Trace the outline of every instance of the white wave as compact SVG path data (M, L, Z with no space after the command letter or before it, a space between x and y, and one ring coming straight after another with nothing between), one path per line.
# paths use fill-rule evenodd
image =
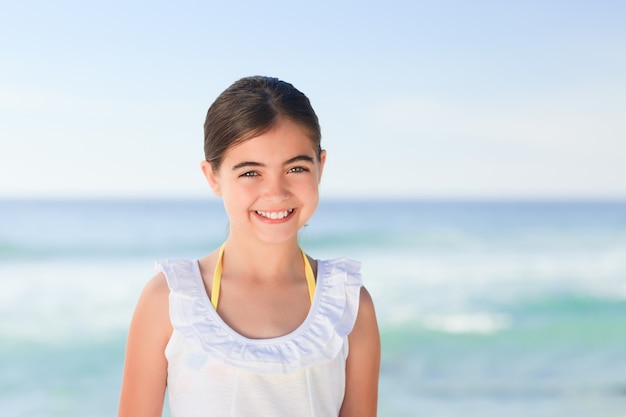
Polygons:
M65 343L71 340L108 337L113 334L124 334L127 328L141 289L152 273L152 263L148 260L137 260L133 262L108 263L104 262L68 262L56 261L32 263L18 262L0 266L0 279L4 290L0 295L0 335L5 339L36 341L46 343Z
M427 315L421 318L422 324L428 329L454 334L471 333L484 334L491 334L508 328L510 324L510 320L507 316L499 314L477 313L469 314L431 315Z

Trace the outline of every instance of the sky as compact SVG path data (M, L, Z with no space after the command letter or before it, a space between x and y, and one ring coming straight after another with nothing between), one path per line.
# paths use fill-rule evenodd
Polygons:
M222 90L241 77L260 74L278 77L292 83L310 98L322 126L322 144L329 154L321 187L322 196L367 198L574 199L626 199L626 19L625 1L325 1L134 1L0 1L0 198L97 197L199 197L212 194L198 168L203 157L203 123L207 108Z

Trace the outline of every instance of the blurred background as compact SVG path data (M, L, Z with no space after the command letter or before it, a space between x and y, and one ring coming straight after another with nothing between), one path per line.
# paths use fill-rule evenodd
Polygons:
M317 259L347 256L363 261L364 281L375 299L383 340L380 416L574 416L625 417L626 413L626 136L626 54L626 6L617 1L439 2L230 2L84 2L0 1L0 408L11 416L108 416L116 413L127 327L138 296L157 258L200 257L224 241L227 222L219 199L211 195L200 173L204 115L213 99L237 78L261 73L285 79L307 94L318 114L328 155L319 210L301 235L302 246Z

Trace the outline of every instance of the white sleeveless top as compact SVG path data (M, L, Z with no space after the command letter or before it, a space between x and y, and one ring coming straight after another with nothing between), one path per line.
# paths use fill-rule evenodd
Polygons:
M360 266L358 262L343 258L317 262L317 284L311 308L304 322L292 332L283 336L267 339L249 339L237 333L222 320L211 304L202 281L197 261L176 260L157 263L157 269L165 274L170 290L169 303L170 319L174 330L164 353L168 361L167 386L172 417L255 417L338 417L345 391L345 365L348 352L348 336L354 325L358 309L361 284Z

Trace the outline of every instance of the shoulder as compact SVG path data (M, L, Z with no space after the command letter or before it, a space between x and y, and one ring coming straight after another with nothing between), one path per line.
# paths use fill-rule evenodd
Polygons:
M367 289L363 286L360 287L359 302L359 306L355 326L355 330L359 330L370 329L370 331L374 330L378 335L378 330L376 317L373 299Z
M165 273L163 272L158 272L153 277L148 280L143 289L140 296L137 308L152 308L150 309L168 307L167 302L169 296L170 290Z
M371 310L373 313L374 307L374 303L372 298L369 292L366 288L365 286L361 286L359 298L360 302L360 308Z
M381 344L379 330L373 300L366 288L362 286L360 289L359 302L356 319L354 325L349 335L350 356L363 359L369 357L373 358L380 357Z
M148 297L157 297L169 294L169 288L166 277L164 272L160 271L150 278L144 287L142 294Z
M340 414L341 417L354 417L375 416L377 408L378 384L380 369L381 349L379 332L372 298L365 287L360 287L359 306L355 325L349 336L349 352L346 364L346 391Z
M131 330L142 333L147 332L152 332L154 337L168 337L171 332L171 326L169 318L169 295L170 291L164 272L159 272L147 282L142 291L134 313L131 325Z
M168 298L169 290L164 274L160 271L148 281L143 290L132 318L126 343L126 352L118 416L160 416L162 412L163 397L165 393L167 373L167 363L164 352L172 332L172 328L169 319L169 309Z

